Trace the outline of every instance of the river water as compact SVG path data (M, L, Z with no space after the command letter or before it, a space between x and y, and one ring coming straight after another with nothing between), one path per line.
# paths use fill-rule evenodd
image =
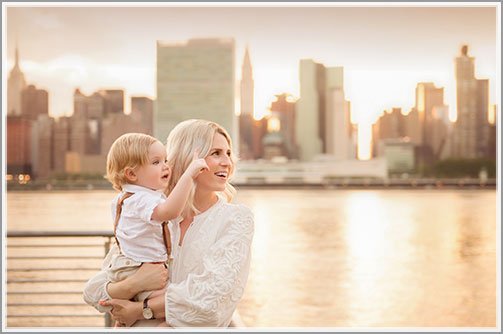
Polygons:
M360 328L407 327L493 327L497 326L498 278L500 227L497 221L496 190L450 190L426 189L399 190L241 189L235 201L248 205L255 213L255 231L250 275L246 290L238 309L243 320L249 327L356 327ZM20 231L87 230L111 230L109 205L113 191L91 191L37 192L8 192L6 202L7 229ZM8 326L61 326L59 318L8 318ZM72 323L79 326L99 326L103 322L99 319L88 318ZM6 313L12 315L36 311L8 305ZM27 286L15 283L7 285L7 291L12 292ZM24 296L8 296L8 303L18 303ZM80 296L67 296L65 300L82 301ZM10 259L7 268L15 268L18 264ZM89 277L93 271L82 272L83 277ZM77 283L73 289L79 291L83 283ZM11 250L9 256L21 250ZM91 309L86 305L81 306L86 310Z

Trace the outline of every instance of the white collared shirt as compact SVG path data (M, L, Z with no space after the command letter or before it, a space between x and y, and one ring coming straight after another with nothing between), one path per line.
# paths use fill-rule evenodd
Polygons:
M167 260L167 254L163 239L162 222L151 219L153 211L155 207L166 200L166 196L162 192L153 190L137 185L125 184L120 194L113 199L111 206L112 218L115 222L115 218L118 200L127 192L133 193L132 196L124 200L120 217L117 228L116 235L119 242L122 253L126 256L138 262L162 262Z

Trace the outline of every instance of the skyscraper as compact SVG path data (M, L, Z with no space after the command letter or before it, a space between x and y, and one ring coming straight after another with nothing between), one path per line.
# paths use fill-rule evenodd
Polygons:
M300 159L305 161L312 160L318 154L323 152L322 136L320 129L320 123L324 120L325 96L325 75L324 66L316 63L310 59L302 59L300 62L300 96L296 106L296 126L295 130L296 136L296 142L298 146L298 154Z
M38 116L41 115L48 116L48 108L49 102L48 93L46 90L38 89L33 85L30 85L21 92L21 114L25 117L32 120L37 120Z
M354 157L352 138L352 132L353 128L350 123L349 102L345 100L343 80L343 67L332 67L328 68L309 59L302 59L300 63L300 97L296 105L296 142L298 146L298 154L300 159L306 161L312 160L317 154L329 154L334 156L338 159L350 159Z
M10 73L8 79L8 84L7 89L8 93L7 102L7 114L13 116L17 116L21 115L21 92L25 89L26 85L25 77L20 68L19 63L19 54L18 49L16 46L15 57L15 64Z
M432 82L422 82L417 84L416 91L416 103L415 108L418 112L419 122L416 126L420 127L419 136L419 142L414 143L419 146L419 154L418 159L421 164L429 165L439 159L447 138L447 126L438 114L442 108L445 108L444 103L444 92L443 88L437 88Z
M142 132L151 135L153 134L153 100L147 97L139 96L131 97L131 114L132 120L138 127L138 132ZM164 142L166 138L158 138Z
M461 53L455 60L456 88L457 118L454 127L452 153L453 157L476 158L484 157L488 155L488 104L489 106L488 80L479 80L475 78L474 60L475 58L468 55L468 45L463 45L461 49Z
M181 121L193 118L201 118L216 122L225 128L236 143L235 114L235 80L234 39L190 39L184 44L175 44L157 43L157 98L154 113L154 136L164 141L172 129Z
M242 66L242 74L240 86L240 104L239 127L239 154L241 159L245 160L258 158L254 154L253 140L254 122L254 88L253 73L248 48L246 48Z
M297 158L296 150L297 146L295 142L295 103L290 95L285 93L276 95L276 101L271 103L271 111L274 116L278 118L280 125L278 132L282 136L284 141L285 151L283 155L291 159Z

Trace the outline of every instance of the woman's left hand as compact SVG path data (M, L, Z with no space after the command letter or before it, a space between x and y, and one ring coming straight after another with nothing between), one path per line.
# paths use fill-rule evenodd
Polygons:
M110 312L113 319L117 321L122 325L126 327L130 327L138 320L142 314L142 302L133 302L128 300L118 299L111 299L109 300L102 300L98 303L103 306L110 306L113 308Z

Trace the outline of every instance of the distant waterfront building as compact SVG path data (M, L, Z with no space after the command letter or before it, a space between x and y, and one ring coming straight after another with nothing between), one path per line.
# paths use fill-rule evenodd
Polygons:
M491 121L489 127L489 135L488 152L488 156L491 160L492 159L496 160L497 156L497 126L498 118L497 107L496 105L492 105L491 116Z
M108 89L106 90L102 90L98 93L103 96L104 102L104 113L105 115L125 113L124 104L124 90L118 89Z
M289 159L297 159L297 154L296 149L297 149L295 129L295 109L296 103L291 95L285 93L283 94L276 95L276 101L271 103L271 112L279 120L279 129L278 131L283 139L284 149L285 150L284 155Z
M299 158L304 161L312 160L316 155L323 154L333 155L340 159L352 159L356 155L353 151L352 134L353 127L350 122L349 107L349 102L345 100L343 81L343 67L332 67L328 68L309 59L301 59L300 64L300 97L296 105L296 140Z
M7 174L15 175L24 174L32 174L31 149L32 121L20 116L8 116L6 118L7 141L6 139Z
M325 75L324 66L316 63L310 59L302 59L300 62L300 96L296 106L296 140L298 147L298 151L299 159L305 161L311 160L317 155L323 153L323 137L324 131L319 123L324 124L325 114Z
M401 138L406 136L406 121L405 117L402 113L400 108L393 108L390 110L385 110L384 112L372 126L372 154L375 158L377 156L381 156L385 153L382 151L383 145L380 145L381 141L392 138Z
M54 118L50 117L47 115L39 115L37 119L33 124L31 140L32 140L31 145L32 149L31 153L32 171L32 177L37 178L47 178L52 172L54 168L54 151L53 147L54 123Z
M157 98L154 110L154 135L158 138L166 138L175 125L184 120L195 118L201 118L216 122L226 129L237 143L235 113L235 48L233 39L190 39L185 44L170 44L157 42Z
M415 109L417 110L419 118L420 133L418 145L419 145L418 159L420 164L426 165L430 165L438 160L447 140L447 125L440 117L445 118L443 115L436 115L445 108L444 101L444 95L443 88L437 88L432 82L422 82L417 84L416 91L416 102Z
M489 128L488 129L489 84L488 80L480 80L475 78L475 69L474 62L475 58L468 55L468 45L463 45L461 49L461 53L455 60L456 87L457 119L454 126L452 155L456 157L469 158L479 158L488 156Z
M392 174L403 173L410 173L414 171L416 163L415 162L415 145L410 142L408 138L390 138L382 140L381 144L384 158L385 158L388 170L388 173Z
M24 75L20 68L19 63L19 52L16 46L15 55L15 62L14 66L9 74L7 88L7 115L16 116L20 116L22 111L21 108L21 93L26 87L26 83Z
M242 73L240 85L240 104L239 127L238 125L239 133L239 153L240 159L245 160L255 159L259 157L254 155L254 147L253 136L254 126L253 128L254 120L254 89L253 72L248 48L246 48L242 66Z
M53 126L53 171L54 173L61 174L66 172L65 161L65 157L67 152L71 150L70 136L71 128L71 117L61 117L56 119Z
M21 92L21 114L25 117L32 120L37 120L39 115L43 115L48 116L49 101L48 92L42 89L37 89L34 85L30 85Z
M136 97L131 97L131 114L132 120L138 127L137 132L147 133L145 134L153 135L153 109L154 101L147 97L138 96ZM166 140L166 138L157 138L164 143Z
M103 130L102 127L102 121L106 115L111 114L116 114L116 112L111 112L111 103L108 104L109 112L107 113L107 100L103 92L95 92L89 96L84 95L76 88L74 95L74 113L71 119L71 150L80 154L102 154L100 143Z

